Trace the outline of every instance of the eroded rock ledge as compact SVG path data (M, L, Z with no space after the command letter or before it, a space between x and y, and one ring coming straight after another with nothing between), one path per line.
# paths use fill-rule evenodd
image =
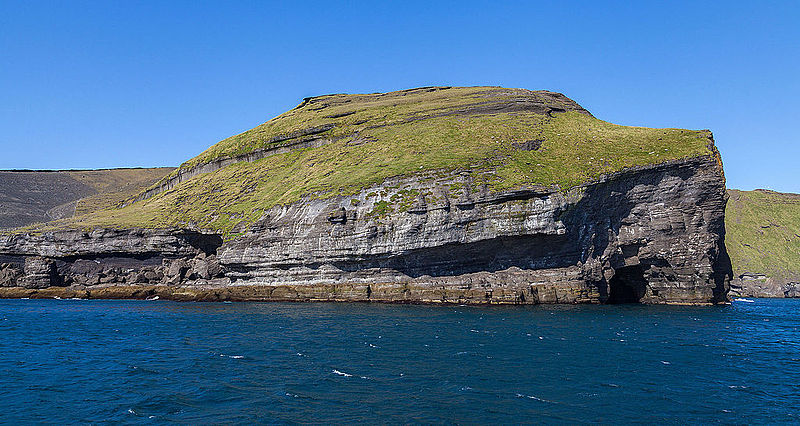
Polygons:
M225 242L217 235L188 230L112 230L55 232L37 236L11 234L0 239L0 297L160 298L182 300L309 300L435 303L595 303L712 304L726 301L731 268L724 244L724 211L726 196L720 162L713 155L624 171L564 193L536 187L496 193L475 183L470 173L397 178L348 197L305 200L291 205L275 207L235 239Z

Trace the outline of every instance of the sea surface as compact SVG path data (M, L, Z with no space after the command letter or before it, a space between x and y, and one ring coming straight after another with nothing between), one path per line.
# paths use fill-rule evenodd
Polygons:
M800 423L800 300L757 300L716 307L600 306L467 307L390 305L358 303L180 303L160 301L0 300L0 421L11 424L37 422L62 423L342 423L584 423Z

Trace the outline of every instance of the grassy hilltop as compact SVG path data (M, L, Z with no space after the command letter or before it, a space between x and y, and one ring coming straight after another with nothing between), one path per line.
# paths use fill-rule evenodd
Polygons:
M569 99L557 93L493 87L441 88L414 89L380 94L350 95L329 95L306 99L297 107L250 130L217 143L164 178L218 160L293 145L303 141L317 141L315 147L293 149L251 162L243 161L192 178L167 191L122 208L113 208L57 222L50 226L71 228L196 226L229 234L235 225L256 221L267 208L298 201L303 197L327 197L352 194L391 177L421 173L463 171L471 173L475 180L497 190L532 185L541 185L566 189L628 167L659 163L675 159L714 154L709 147L710 132L704 130L658 129L614 125L596 118Z
M747 191L729 190L730 196L726 210L726 245L733 264L734 272L737 276L746 273L759 273L771 277L800 281L800 194L787 194L764 190Z

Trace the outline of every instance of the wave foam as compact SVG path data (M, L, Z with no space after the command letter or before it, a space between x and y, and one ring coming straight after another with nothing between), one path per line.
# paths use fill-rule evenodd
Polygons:
M333 373L341 376L348 377L352 377L352 374L345 373L335 369L331 371L333 372Z

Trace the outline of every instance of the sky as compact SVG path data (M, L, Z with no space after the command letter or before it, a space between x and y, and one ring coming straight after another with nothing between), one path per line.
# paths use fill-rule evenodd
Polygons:
M370 93L433 85L461 86L490 85L559 91L575 100L602 120L625 125L711 129L723 158L728 187L746 189L764 188L800 194L800 23L800 1L639 2L461 1L344 2L262 1L0 1L0 169L54 169L177 166L218 141L255 126L299 104L303 97L334 93Z

